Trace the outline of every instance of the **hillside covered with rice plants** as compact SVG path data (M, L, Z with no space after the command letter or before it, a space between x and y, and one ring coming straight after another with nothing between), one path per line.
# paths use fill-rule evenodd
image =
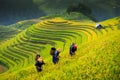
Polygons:
M18 34L13 37L8 39L8 40L1 42L0 49L0 80L95 80L119 80L120 78L120 17L118 17L104 21L100 22L104 27L104 29L96 29L95 27L96 23L90 20L68 20L58 17L54 17L56 18L45 19L37 21L31 24L26 24L29 25L25 28L18 28L21 30ZM60 54L60 60L58 64L54 65L52 62L52 58L50 54L50 48L53 47L60 48L63 50ZM34 65L35 63L35 58L36 54L40 54L44 60L46 64L43 67L43 71L39 73L37 73ZM76 43L78 47L76 54L72 58L69 54L69 49L72 42ZM15 25L22 24L22 22L19 22L19 23Z

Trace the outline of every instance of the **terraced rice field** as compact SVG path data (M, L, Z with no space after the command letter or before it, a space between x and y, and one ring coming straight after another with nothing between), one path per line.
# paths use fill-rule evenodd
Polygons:
M87 50L85 54L77 54L77 56L74 56L74 59L72 59L73 61L78 60L74 66L70 64L68 64L72 62L71 59L69 55L69 47L73 41L74 42L78 45L78 51L80 51L76 53L80 53L81 49L85 48L85 44L90 43L93 41L98 40L104 37L108 34L114 31L119 31L120 18L115 18L107 21L101 22L105 27L105 29L99 29L101 30L95 29L95 24L97 23L92 22L84 23L77 21L73 21L65 20L61 18L55 18L53 19L47 19L42 21L38 23L33 25L26 29L15 37L8 40L1 44L0 49L0 64L1 64L8 68L8 70L0 75L0 79L17 80L24 80L22 79L29 80L51 80L60 80L62 79L62 76L57 76L57 78L55 77L55 73L50 74L50 73L55 67L55 65L53 65L51 61L51 57L49 53L50 48L53 46L54 46L57 48L61 48L62 50L61 54L60 54L62 57L59 63L57 68L54 72L59 69L60 69L61 65L64 65L63 67L61 71L62 72L58 71L58 73L62 74L67 75L64 78L63 76L63 80L70 79L66 77L69 75L72 75L70 70L67 71L68 73L65 72L65 74L64 73L64 69L66 72L67 68L70 67L72 67L77 66L77 62L79 64L79 62L78 61L82 58L77 58L83 56L88 53L87 52ZM36 54L41 54L47 64L46 64L42 73L39 73L42 75L37 75L37 74L34 67L34 59ZM80 80L76 77L74 78L70 78L73 80ZM85 78L81 76L80 79L87 79L85 76ZM64 67L65 66L67 66L68 67ZM113 21L114 19L114 23ZM48 67L49 65L49 69Z

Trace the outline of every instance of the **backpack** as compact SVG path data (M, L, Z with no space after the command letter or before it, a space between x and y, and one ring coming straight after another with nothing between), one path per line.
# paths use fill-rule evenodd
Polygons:
M57 49L53 47L52 49L51 47L50 54L50 55L54 55L54 54L56 50Z
M78 51L77 50L77 46L75 44L72 48L72 52Z
M77 47L78 46L74 45L74 51L77 51Z
M51 49L50 51L50 55L54 55L54 53Z

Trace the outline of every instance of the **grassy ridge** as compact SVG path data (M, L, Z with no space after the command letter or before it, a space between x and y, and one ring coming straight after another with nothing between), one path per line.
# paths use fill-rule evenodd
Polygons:
M51 63L49 63L44 67L44 71L41 73L40 74L36 73L34 68L33 67L27 70L24 70L23 73L19 73L19 76L21 77L16 77L24 80L30 79L50 80L65 80L69 79L74 80L91 79L89 80L96 79L101 80L105 79L112 80L119 80L120 78L120 70L119 65L120 67L119 60L120 62L119 56L120 58L119 50L120 46L119 39L120 31L118 31L116 32L118 33L114 32L107 34L112 36L110 36L105 38L105 39L100 38L99 37L100 41L96 40L90 42L86 44L81 45L81 46L77 52L76 56L70 58L68 54L65 53L67 52L62 53L61 58L60 63L56 65L51 65ZM23 76L20 74L24 74ZM15 79L14 77L13 79ZM115 35L112 35L113 34Z
M0 43L9 39L13 37L15 37L15 35L19 34L21 32L25 29L34 24L38 23L40 20L41 19L30 19L32 20L28 20L20 21L14 24L6 26L0 25Z
M107 21L101 22L104 26L105 24L105 29L97 30L94 28L95 23L90 21L84 21L78 22L80 21L75 21L65 20L60 18L48 19L42 21L26 29L15 37L3 43L1 47L0 48L0 53L1 53L0 57L0 61L6 63L9 68L10 69L6 72L2 74L0 74L0 78L3 79L7 79L14 80L19 79L23 80L24 79L26 80L31 79L35 80L40 79L47 80L51 79L60 80L73 79L71 80L88 79L118 79L120 78L119 73L120 70L119 65L119 51L118 49L120 48L119 43L119 33L120 35L119 26L119 22L120 18L119 17ZM56 65L53 65L51 61L51 56L49 55L49 51L51 46L54 46L58 48L60 47L62 48L60 63ZM47 64L44 66L44 70L41 74L36 73L34 66L34 58L36 54L37 53L41 54ZM77 43L78 47L77 55L71 58L69 55L69 47L72 42L73 42Z

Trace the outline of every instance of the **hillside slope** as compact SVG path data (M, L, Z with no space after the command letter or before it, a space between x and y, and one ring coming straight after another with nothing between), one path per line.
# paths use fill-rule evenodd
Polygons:
M2 43L2 42L7 40L13 37L14 37L25 29L32 25L37 23L40 22L40 19L32 19L30 20L26 20L20 21L14 24L6 26L0 25L0 43Z
M120 42L119 34L120 36L120 31L117 31L117 34L116 32L112 32L103 37L105 37L106 38L102 39L100 38L84 45L81 45L78 51L77 51L75 56L71 58L68 54L68 52L65 52L61 54L60 63L56 65L51 64L48 60L47 63L44 67L44 68L43 72L39 73L39 74L35 71L34 67L27 69L22 72L18 74L17 74L16 78L15 76L10 80L14 79L27 80L27 79L38 80L69 80L67 79L74 80L84 80L82 79L89 80L94 80L92 79L102 80L106 79L111 80L119 80L120 78L120 58L120 53L119 55L120 49L119 51L120 46ZM68 51L69 51L69 49L65 49ZM108 37L105 36L110 36Z
M114 17L119 16L120 16L120 4L119 0L111 0L107 1L103 0L88 0L90 1L86 0L50 0L52 1L48 0L18 0L20 1L12 0L0 0L0 24L5 25L7 25L15 23L19 21L28 19L39 18L39 17L53 14L63 14L63 16L66 11L68 7L69 8L71 6L75 6L73 5L77 6L80 2L81 3L85 6L89 6L87 7L90 8L92 12L92 16L98 21L100 21ZM81 12L81 10L77 11L80 12ZM91 14L86 15L88 16Z
M119 65L120 57L119 51L120 45L119 40L120 30L119 32L120 26L120 17L116 17L118 18L111 19L100 23L105 26L105 29L98 30L94 27L96 23L95 23L91 21L75 21L65 20L61 18L46 19L38 23L33 25L26 29L15 37L3 43L0 48L0 64L8 68L8 69L9 70L2 74L0 74L0 79L5 80L3 79L15 80L17 79L22 80L26 80L30 79L35 80L47 80L51 79L60 80L73 79L71 80L86 79L120 79L120 67L119 69L120 63ZM61 56L59 64L55 65L53 65L51 61L51 57L49 53L49 51L52 46L54 46L58 48L62 48L62 51L60 55ZM41 54L44 59L46 63L43 70L44 71L39 74L37 73L34 66L34 58L36 54ZM77 51L75 56L71 57L69 55L69 47L72 42L75 42L78 46L78 51Z

